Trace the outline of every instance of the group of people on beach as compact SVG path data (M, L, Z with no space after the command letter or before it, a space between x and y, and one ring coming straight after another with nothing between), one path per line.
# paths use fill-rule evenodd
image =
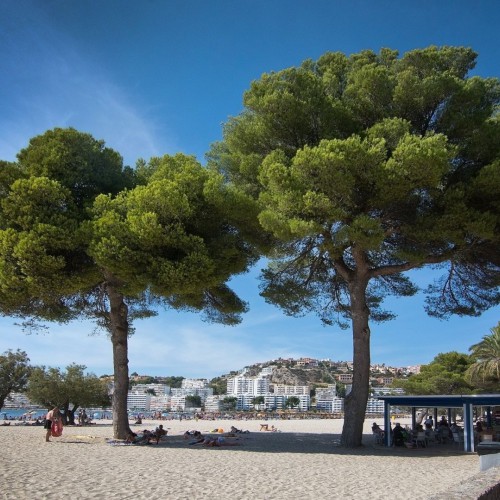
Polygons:
M191 439L188 445L199 445L211 447L232 446L238 446L243 444L239 439L242 434L247 434L251 431L240 429L234 426L231 426L229 432L224 432L224 429L220 428L216 428L211 431L209 431L210 435L203 435L199 430L189 430L184 433L184 439Z
M434 426L434 419L430 414L423 423L417 423L413 429L401 426L400 422L396 422L394 428L391 429L391 441L394 446L403 446L414 441L422 434L426 447L428 442L434 441L445 444L449 440L453 440L453 435L463 433L463 429L455 422L449 423L444 414L439 421ZM382 442L385 434L375 421L372 426L372 433L376 436L378 442Z
M184 434L184 439L192 438L188 445L200 445L210 447L233 446L237 446L243 444L237 440L239 434L247 433L250 431L244 431L232 426L230 432L220 434L219 429L213 431L218 433L218 435L204 435L199 431L195 430L191 431L186 431ZM236 438L236 440L228 440L225 438Z
M145 429L140 433L135 433L130 429L126 439L126 443L133 444L151 444L155 441L158 445L163 436L167 436L168 430L164 429L163 425L159 425L154 431L152 431Z
M200 444L204 446L231 446L240 445L241 443L234 441L226 441L226 438L232 437L236 437L240 434L249 433L249 431L244 431L232 425L230 431L226 433L220 427L210 432L220 434L216 436L211 435L205 436L199 431L186 431L183 438L187 439L190 437L195 438L188 444ZM160 423L154 431L144 429L138 434L129 429L125 443L128 444L159 444L160 440L169 433ZM50 442L50 437L59 437L62 433L63 425L63 421L61 413L58 407L55 407L46 414L44 426L46 430L46 434L45 438L46 442Z
M260 424L260 431L280 432L274 425L269 426L269 424Z
M78 414L78 423L80 426L91 425L92 423L92 417L87 414L85 409L80 409L79 413Z

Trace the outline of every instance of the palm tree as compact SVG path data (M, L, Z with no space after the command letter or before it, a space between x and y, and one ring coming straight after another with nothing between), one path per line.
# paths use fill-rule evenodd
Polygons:
M500 382L500 321L495 328L490 329L491 334L483 337L482 341L471 346L469 350L475 361L468 369L466 373L467 378L473 383L485 389L498 389Z
M292 409L299 405L300 403L300 399L296 396L292 396L286 399L286 406L292 408Z
M265 402L265 397L263 396L258 396L252 399L252 403L256 409L260 409L260 406L264 404Z
M222 401L226 409L231 410L235 410L237 405L237 400L239 400L235 397L229 396L227 396Z

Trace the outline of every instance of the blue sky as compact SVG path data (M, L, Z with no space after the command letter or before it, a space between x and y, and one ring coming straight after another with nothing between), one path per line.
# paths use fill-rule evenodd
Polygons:
M328 50L349 54L365 49L393 48L401 52L430 45L468 45L479 53L476 75L500 77L500 47L497 34L500 4L497 0L397 0L209 0L1 0L0 11L0 159L12 161L30 138L51 128L71 126L91 134L122 154L126 163L133 166L138 158L180 152L196 155L202 163L211 143L221 138L222 123L242 110L242 93L263 73L301 64L304 59L315 59ZM351 332L321 325L317 317L289 318L258 297L258 268L247 275L234 278L233 286L251 306L241 325L228 327L203 323L197 315L167 311L152 319L136 323L136 333L129 341L130 372L210 378L273 357L307 357L352 360ZM372 362L403 366L430 362L437 353L455 350L467 353L468 347L482 339L499 320L499 307L476 318L454 318L444 322L425 316L422 296L389 300L385 305L398 315L396 321L372 326ZM93 324L78 322L63 326L51 325L44 335L25 335L11 318L0 318L0 351L21 348L27 352L33 364L64 367L73 362L86 365L90 371L99 375L113 372L111 342L105 335L91 336ZM415 274L423 286L434 276L427 270Z

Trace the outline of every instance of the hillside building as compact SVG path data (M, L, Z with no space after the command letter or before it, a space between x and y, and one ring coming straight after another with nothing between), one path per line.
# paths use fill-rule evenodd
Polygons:
M295 386L279 384L271 384L271 388L273 393L277 395L308 395L310 392L310 388L308 385L304 386Z
M188 378L182 380L181 387L183 389L204 389L208 388L209 383L209 379L192 379Z

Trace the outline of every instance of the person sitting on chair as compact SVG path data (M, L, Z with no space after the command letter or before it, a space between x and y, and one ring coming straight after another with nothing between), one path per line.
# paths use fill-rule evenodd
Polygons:
M373 433L378 435L381 437L385 436L384 435L384 432L376 422L374 422L372 426L372 431Z
M443 415L441 418L439 424L438 422L438 427L440 427L444 426L449 427L448 421L447 420L445 416Z
M427 430L430 426L431 430L434 425L433 417L430 415L429 415L424 422L424 424Z
M394 446L404 446L405 441L406 437L406 434L400 423L398 422L393 430L393 440Z
M156 429L154 434L156 439L156 444L158 444L162 437L165 436L166 436L168 431L164 430L163 425L160 424Z

